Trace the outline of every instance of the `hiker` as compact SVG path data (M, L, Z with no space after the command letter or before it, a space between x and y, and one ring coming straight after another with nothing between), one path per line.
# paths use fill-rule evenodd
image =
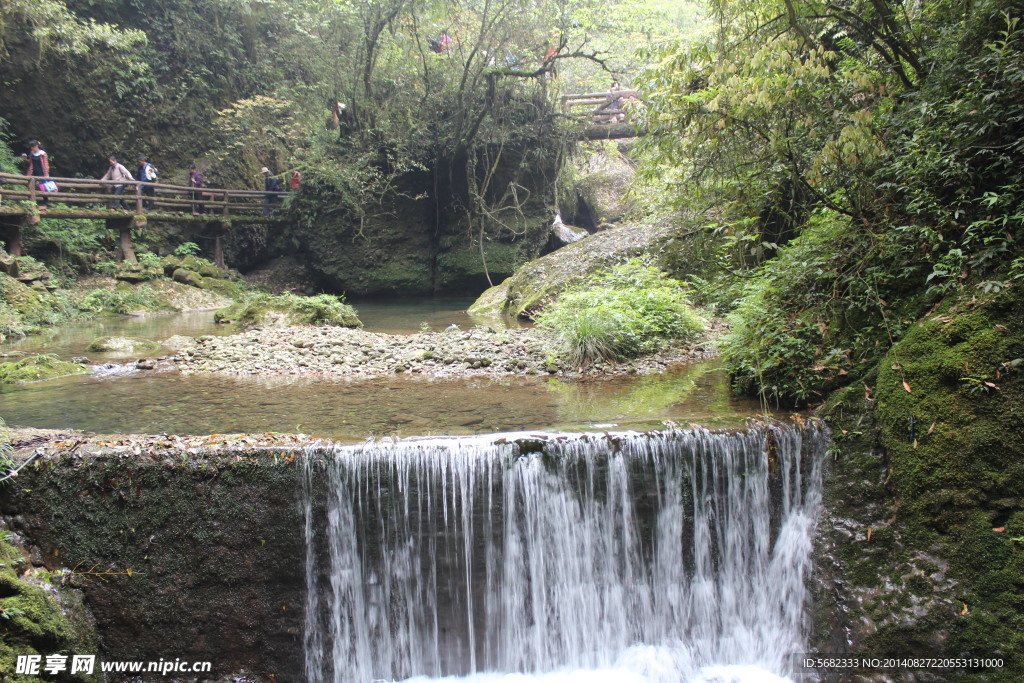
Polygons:
M125 188L125 183L133 180L131 173L112 155L108 157L108 168L106 172L100 179L102 181L113 181L121 184L116 184L111 187L111 192L114 196L110 203L109 210L115 210L119 208L125 210L130 210L122 196Z
M189 166L189 187L193 188L190 192L190 196L193 202L202 201L202 193L199 189L203 187L203 177L194 164ZM192 214L197 215L201 213L205 213L205 209L201 204L192 203Z
M301 172L297 168L291 173L290 186L292 191L296 191L298 189L301 182L302 176Z
M39 178L49 178L50 171L48 157L46 151L42 149L40 142L37 140L30 140L27 144L29 150L28 154L22 154L22 158L28 161L28 175ZM56 183L51 180L37 181L37 187L43 192L48 193L57 192ZM49 202L49 197L44 195L41 201L43 206L48 206Z
M450 52L450 47L454 41L448 34L446 30L442 30L440 35L437 40L439 47L438 53L443 53Z
M617 93L622 90L619 82L617 79L612 82L610 89L611 97L611 101L608 108L613 112L609 120L611 122L622 122L625 118L625 114L622 110L621 99L623 98Z
M265 203L263 211L264 216L270 216L271 214L273 205L280 203L281 199L276 193L281 192L281 188L279 180L272 175L268 167L262 167L260 172L264 175L265 181ZM272 211L275 215L278 211L275 207Z
M156 181L158 177L158 172L155 166L148 162L144 156L140 155L137 160L138 164L137 176L139 180L148 183L152 183ZM141 188L141 194L145 197L155 197L155 188L150 185L143 185ZM155 206L155 202L153 199L143 200L143 210L152 210Z

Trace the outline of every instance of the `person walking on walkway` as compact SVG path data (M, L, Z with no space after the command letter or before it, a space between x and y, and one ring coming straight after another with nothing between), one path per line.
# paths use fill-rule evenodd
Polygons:
M280 183L276 177L272 176L268 167L262 167L261 172L265 179L265 194L264 216L270 216L272 212L276 214L278 209L272 208L282 200L277 193L282 191Z
M189 193L194 202L202 200L202 193L200 190L203 186L203 177L194 164L189 167L189 186L194 189ZM192 203L192 211L193 215L197 215L206 212L200 203Z
M137 175L139 180L148 183L152 183L156 181L158 177L158 173L156 167L149 163L143 155L138 156L138 166ZM155 188L151 185L143 185L141 188L141 194L145 197L155 197ZM155 201L152 199L143 199L143 210L152 210L155 206Z
M49 161L46 151L42 149L40 142L37 139L28 141L29 153L21 156L28 161L28 175L39 178L49 178L50 172ZM42 191L47 192L56 190L56 185L53 181L36 181L38 186ZM48 206L49 201L49 197L45 195L41 201L43 206ZM47 182L51 184L54 190L47 190L45 186Z
M113 210L120 208L124 210L130 210L122 195L125 188L125 183L134 180L131 174L112 154L108 159L109 166L106 172L100 179L102 181L111 181L121 183L113 185L111 189L114 199L111 200L109 208Z

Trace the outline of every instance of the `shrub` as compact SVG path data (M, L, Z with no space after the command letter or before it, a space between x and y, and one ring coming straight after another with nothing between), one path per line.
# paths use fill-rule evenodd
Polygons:
M262 293L253 293L244 299L216 312L215 319L218 323L232 324L241 331L257 325L277 327L296 325L358 327L362 326L355 309L344 302L344 297L326 294L306 297L288 293L277 295Z
M177 257L193 256L197 255L201 252L201 248L194 242L186 242L175 248L174 253Z
M689 305L684 285L637 258L588 277L578 285L564 292L554 304L538 316L539 327L552 332L560 349L575 364L584 364L598 360L619 359L656 351L672 340L692 338L704 330L704 323Z

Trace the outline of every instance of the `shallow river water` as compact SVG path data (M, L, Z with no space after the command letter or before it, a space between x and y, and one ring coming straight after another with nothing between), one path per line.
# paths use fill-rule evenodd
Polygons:
M543 377L520 377L497 381L485 379L439 380L398 376L374 380L199 375L146 371L105 376L94 374L0 388L0 414L9 425L116 433L121 432L194 434L279 431L300 432L344 441L359 440L371 435L471 434L530 429L584 430L658 428L668 421L716 426L738 426L759 410L755 402L732 399L729 394L727 377L716 362L685 365L662 375L617 377L579 382ZM123 362L147 355L163 355L166 351L120 354L89 353L84 350L95 337L125 335L161 340L173 335L226 334L226 328L214 324L212 312L115 318L73 324L3 346L2 351L51 352L65 357L86 356L93 362ZM400 334L418 332L424 322L436 331L454 323L467 330L476 322L465 313L466 300L433 299L408 302L367 302L356 304L368 330Z

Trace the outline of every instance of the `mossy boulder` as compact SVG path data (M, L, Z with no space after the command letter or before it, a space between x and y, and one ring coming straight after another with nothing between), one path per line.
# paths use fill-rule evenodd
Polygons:
M500 312L510 315L531 317L565 289L588 275L625 261L634 256L657 252L660 245L672 235L675 229L669 223L636 223L592 235L524 265L498 287L504 288L505 299ZM491 288L472 305L470 312L492 310L502 290Z
M15 361L0 363L0 384L9 384L30 382L77 374L86 373L86 367L78 363L63 361L53 354L39 354L25 357Z
M18 264L16 258L0 248L0 273L16 278L18 274Z
M113 277L117 280L133 284L153 280L161 277L165 274L162 269L158 267L144 265L141 263L133 263L126 261L121 263L117 271L114 272Z
M228 279L230 275L229 271L220 268L208 260L193 255L189 255L181 258L181 263L182 267L186 268L204 277L218 279Z
M1024 679L1024 522L1024 320L1024 295L1012 288L991 297L948 300L908 330L866 380L835 395L827 407L836 440L825 499L826 518L822 520L824 557L819 556L816 572L835 574L819 582L821 611L815 640L822 651L836 651L835 642L853 641L853 652L877 654L893 653L948 657L1003 658L1003 668L959 671L956 681L1018 681ZM831 609L839 585L842 605Z
M94 352L130 352L156 350L161 348L160 344L151 340L129 337L101 337L93 340L87 348L87 351Z
M172 279L176 282L202 289L206 288L205 282L206 278L194 271L183 267L179 267L173 271Z
M43 283L47 283L51 280L52 276L46 265L29 256L21 256L14 259L17 264L16 273L15 277L20 281L26 284Z
M63 591L48 589L19 577L18 571L23 569L26 563L20 552L9 542L6 532L0 531L0 643L0 670L3 674L3 680L12 683L27 683L41 680L35 675L15 674L18 655L43 655L59 654L71 651L79 653L97 653L97 647L93 633L88 626L80 600L70 600L62 604ZM62 676L61 680L76 681L98 681L100 675L68 674ZM50 574L43 572L41 583L45 583Z
M497 316L503 314L508 293L508 279L502 283L489 288L482 294L477 299L469 308L466 312L473 316Z
M628 199L627 194L636 174L635 166L612 142L600 146L587 155L581 166L578 191L582 200L589 207L595 224L617 223L625 218L634 207L634 202Z
M344 303L341 297L325 294L307 297L290 294L274 295L256 294L214 313L216 322L233 325L239 331L257 326L282 327L297 325L352 327L363 327L354 307Z

